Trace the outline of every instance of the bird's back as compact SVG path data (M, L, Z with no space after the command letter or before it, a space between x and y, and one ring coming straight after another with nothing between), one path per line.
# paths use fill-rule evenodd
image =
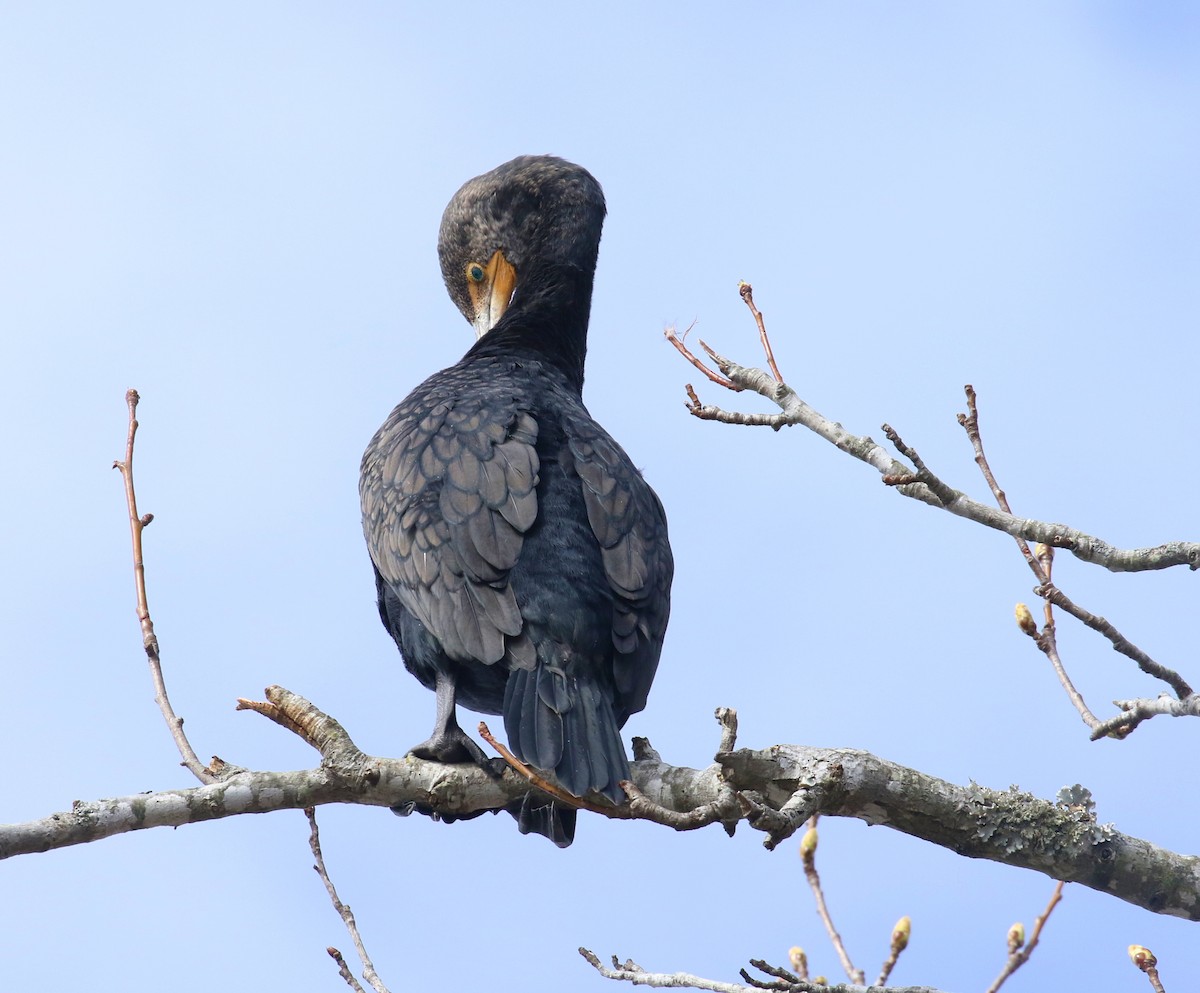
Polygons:
M535 355L476 348L456 365L429 378L393 411L364 454L361 490L366 538L380 579L382 613L410 669L430 687L440 666L454 669L462 702L476 711L503 712L510 745L521 758L557 774L561 784L579 796L594 788L619 800L617 782L629 773L617 730L645 704L666 629L672 564L664 515L656 496L618 444L593 420L565 376Z

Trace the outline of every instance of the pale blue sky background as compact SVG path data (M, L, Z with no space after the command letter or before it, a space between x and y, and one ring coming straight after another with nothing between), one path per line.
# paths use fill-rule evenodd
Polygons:
M406 674L378 621L356 505L357 460L376 426L413 385L466 350L471 332L444 295L434 249L439 213L460 182L522 152L554 152L586 165L606 187L610 212L599 263L586 398L594 415L627 447L667 505L678 568L671 629L650 707L629 724L676 764L705 765L717 743L713 707L738 707L745 746L785 741L861 747L960 783L1018 784L1043 796L1080 781L1095 791L1102 820L1179 851L1198 850L1197 722L1157 720L1123 743L1093 742L1011 613L1033 584L1011 541L889 494L874 473L797 428L781 434L700 423L685 414L683 384L698 379L660 338L663 324L679 321L736 359L761 361L735 282L752 280L786 378L818 409L862 434L889 420L951 484L987 496L954 416L974 382L993 463L1018 513L1068 522L1124 546L1195 537L1200 210L1200 16L1190 3L496 5L25 3L0 13L0 390L5 457L0 499L3 821L39 817L84 799L190 785L154 706L135 619L121 483L109 464L123 453L126 387L143 393L139 464L151 597L172 694L198 752L256 768L308 767L315 756L295 738L232 704L280 682L338 716L365 750L394 756L429 733L434 699ZM838 976L791 845L768 855L754 832L674 835L658 827L583 818L572 850L519 836L506 817L448 826L362 807L322 811L327 858L392 989L604 990L575 948L730 980L749 956L780 960L801 943L818 969ZM325 945L350 946L312 871L302 815L291 813L132 835L0 865L0 988L339 990ZM886 830L827 820L819 858L830 900L852 953L873 976L896 918L913 915L913 941L893 979L957 990L985 988L1003 962L1005 929L1040 912L1052 883L1034 874L964 860ZM1070 886L1038 952L1010 988L1145 989L1124 948L1139 941L1158 953L1168 989L1182 989L1200 969L1197 929ZM1197 681L1194 575L1113 576L1061 557L1055 576L1070 594ZM1095 637L1064 621L1060 646L1091 705L1159 690ZM697 383L705 400L766 409Z

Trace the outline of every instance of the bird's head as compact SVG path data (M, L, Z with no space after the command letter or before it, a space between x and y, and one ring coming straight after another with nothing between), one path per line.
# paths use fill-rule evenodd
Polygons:
M454 303L475 329L477 339L492 329L503 315L530 264L541 259L594 272L605 209L604 195L598 182L584 168L552 156L521 156L463 184L444 210L437 247L445 284Z

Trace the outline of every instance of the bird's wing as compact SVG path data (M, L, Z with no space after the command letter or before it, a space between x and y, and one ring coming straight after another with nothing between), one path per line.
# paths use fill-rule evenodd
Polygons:
M511 665L527 668L534 664L533 646L522 630L522 618L513 592L505 580L520 554L525 534L537 518L537 422L513 400L498 403L496 397L435 395L423 392L411 396L393 411L364 455L360 486L364 531L375 566L406 608L435 636L451 659L492 664L506 658Z
M620 446L591 419L574 421L568 434L575 469L582 483L588 520L601 549L605 576L614 595L612 634L614 649L613 675L619 696L620 723L644 707L655 673L668 620L673 563L664 511L658 498Z

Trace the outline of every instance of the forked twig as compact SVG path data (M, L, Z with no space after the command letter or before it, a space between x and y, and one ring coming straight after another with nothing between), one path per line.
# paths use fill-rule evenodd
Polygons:
M1031 519L1023 519L975 500L942 484L944 495L953 496L950 502L938 497L924 484L914 479L914 485L901 485L893 481L901 495L935 506L989 528L1068 551L1082 561L1099 565L1113 572L1139 572L1185 566L1194 571L1200 570L1200 542L1172 541L1150 547L1122 549L1073 527ZM802 425L847 454L875 468L883 477L913 476L911 470L870 437L854 435L804 402L790 386L763 370L740 365L708 349L722 375L738 389L756 392L778 406L781 413L771 415L731 411L702 403L689 386L688 412L700 419L740 425L766 426L776 430L789 425ZM688 351L689 360L715 381L712 372ZM668 338L675 334L673 329L667 329Z
M712 980L686 973L651 973L630 959L620 963L615 955L611 957L611 967L604 964L596 954L581 946L578 953L605 978L653 988L688 988L720 993L751 993L755 990L770 990L779 993L863 993L862 985L830 984L813 982L758 959L750 959L750 965L775 978L769 981L754 978L745 969L739 970L747 985ZM871 987L871 993L940 993L935 988L924 986L902 987Z
M694 322L681 336L673 325L664 329L664 336L676 349L682 356L714 383L735 392L741 391L742 387L736 385L731 381L712 370L687 347L684 340L694 326ZM702 341L702 346L706 347Z
M136 598L136 609L155 692L155 698L183 760L182 764L204 784L216 782L216 777L199 759L183 731L183 719L175 713L169 699L162 670L159 645L149 610L145 579L142 533L153 519L152 513L139 516L133 472L133 462L136 433L139 425L135 415L140 398L136 390L131 389L126 392L128 415L128 429L124 461L114 461L113 468L118 469L123 478L131 532Z
M1056 605L1109 640L1114 649L1132 659L1147 674L1167 682L1182 701L1192 694L1191 687L1179 674L1154 660L1120 633L1111 623L1078 606L1052 582L1053 547L1041 543L1032 551L1023 536L1013 535L1018 547L1038 582L1035 592L1045 601L1045 623L1040 634L1023 626L1050 661L1067 695L1091 731L1093 740L1107 735L1122 737L1128 735L1139 722L1120 715L1108 722L1101 722L1088 707L1068 676L1057 648L1052 606ZM1001 509L1008 514L1012 513L1006 494L1000 486L986 456L979 426L977 396L973 386L969 384L964 387L968 407L967 414L960 413L957 419L966 432L975 453L975 460Z

